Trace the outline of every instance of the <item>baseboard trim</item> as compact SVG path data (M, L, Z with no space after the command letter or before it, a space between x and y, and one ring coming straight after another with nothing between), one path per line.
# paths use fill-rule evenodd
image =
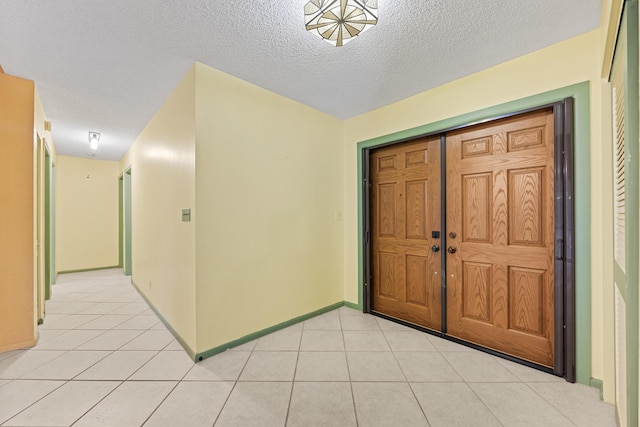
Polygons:
M599 390L600 399L603 400L603 380L595 378L591 377L589 383L590 386Z
M349 308L357 310L362 312L362 307L358 304L345 301L343 305Z
M347 305L347 302L341 301L306 314L294 318L278 324L250 334L197 354L195 360L197 362L223 352L231 348L247 343L263 336L277 331L314 317Z
M192 360L197 361L196 355L194 350L192 350L186 342L180 335L169 323L151 302L144 294L132 279L131 281L132 285L162 322L184 349L188 353Z
M71 270L59 271L56 273L56 282L57 280L57 276L60 274L66 274L84 272L103 270L112 269L118 268L118 266L106 266L102 267L99 267L80 269Z

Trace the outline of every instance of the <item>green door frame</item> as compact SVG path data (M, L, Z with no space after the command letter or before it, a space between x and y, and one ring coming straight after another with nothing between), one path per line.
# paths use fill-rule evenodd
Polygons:
M50 227L50 275L51 285L55 284L57 280L56 263L56 213L55 192L56 186L55 163L51 162L51 174L50 197L50 221L49 219Z
M576 381L589 386L591 379L591 257L590 251L591 243L590 225L591 221L590 150L590 82L584 82L458 116L411 129L357 143L358 215L358 242L364 242L363 204L364 197L363 178L363 155L364 149L396 141L407 140L419 136L474 123L508 114L562 101L566 98L574 98L574 196L575 220L574 224L575 246L575 299L576 347L575 351ZM358 309L363 309L364 293L364 244L358 244Z
M52 264L51 259L52 255L51 240L51 184L52 164L51 153L45 143L44 182L44 264L45 296L45 300L49 300L51 297L51 266Z
M124 196L123 200L124 214L123 218L124 226L124 274L128 276L132 275L132 220L131 207L132 199L131 166L125 170L123 175L124 181Z
M639 99L639 45L638 0L627 0L624 5L614 60L618 54L626 55L626 66L623 71L624 75L624 95L625 163L625 270L619 265L614 254L614 282L625 304L626 314L626 365L627 425L636 426L639 420L638 407L638 376L639 338L638 334L639 316L639 270L640 250L639 246L640 232L639 224L640 210L640 177L639 116L640 112ZM619 47L626 50L619 53Z
M118 268L124 268L124 248L123 244L124 240L123 237L124 231L123 227L124 223L124 217L123 219L124 211L123 207L124 179L123 174L119 175L118 188L118 207L119 211L118 216L118 245L119 251Z

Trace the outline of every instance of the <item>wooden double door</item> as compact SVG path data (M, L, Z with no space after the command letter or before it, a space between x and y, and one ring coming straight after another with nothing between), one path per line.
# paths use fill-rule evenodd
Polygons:
M372 150L369 157L370 257L370 310L388 316L553 369L555 357L554 263L555 225L554 196L554 111L545 109L476 126Z

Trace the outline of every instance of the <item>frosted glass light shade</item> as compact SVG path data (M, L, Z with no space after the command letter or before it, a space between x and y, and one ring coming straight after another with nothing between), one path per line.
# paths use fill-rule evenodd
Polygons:
M306 27L307 30L336 46L342 46L371 27L377 24L377 0L310 0L304 7Z
M93 150L97 150L100 137L100 133L96 132L89 132L89 138L90 148Z

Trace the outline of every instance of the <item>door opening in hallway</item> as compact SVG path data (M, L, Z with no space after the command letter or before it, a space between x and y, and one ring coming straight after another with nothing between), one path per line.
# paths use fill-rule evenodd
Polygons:
M45 139L36 134L36 200L35 204L36 212L36 282L37 318L38 324L43 324L46 309L45 302L51 298L51 286L55 279L54 220L52 192L53 188L53 170L52 155Z
M563 102L490 121L365 150L365 237L365 310L538 367L573 380L573 292L572 259L572 208L564 191L571 191L571 150L570 119L571 102L569 98Z
M124 274L128 276L132 275L132 239L131 234L132 226L131 205L132 201L131 192L132 187L131 182L131 168L127 168L119 179L119 266L123 268Z
M51 297L51 286L54 281L55 276L53 258L54 249L53 242L53 227L52 178L53 173L52 158L49 148L45 146L44 179L44 251L45 255L44 262L45 298L48 301Z

